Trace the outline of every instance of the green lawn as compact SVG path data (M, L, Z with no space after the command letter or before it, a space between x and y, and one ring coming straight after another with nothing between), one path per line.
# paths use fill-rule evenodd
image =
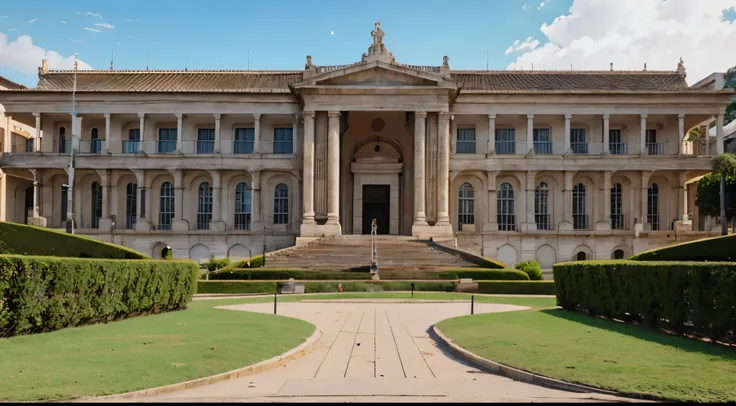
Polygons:
M304 321L264 314L214 309L217 301L191 302L188 310L125 320L117 322L67 329L49 333L0 339L0 400L22 401L64 399L121 393L185 381L228 371L253 364L283 353L301 344L314 332L314 326Z
M646 394L679 401L714 402L736 401L736 349L669 335L644 328L592 317L559 309L547 309L522 312L501 313L459 317L440 322L439 327L448 337L464 348L484 358L550 377L630 394Z

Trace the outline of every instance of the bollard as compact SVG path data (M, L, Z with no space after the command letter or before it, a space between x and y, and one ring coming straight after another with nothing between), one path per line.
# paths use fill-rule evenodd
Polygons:
M274 294L274 315L278 314L277 313L277 297L279 285L278 281L276 284L276 290Z
M411 283L411 296L413 300L414 297L414 292L415 284L413 283Z
M475 314L474 313L474 295L471 295L471 315Z

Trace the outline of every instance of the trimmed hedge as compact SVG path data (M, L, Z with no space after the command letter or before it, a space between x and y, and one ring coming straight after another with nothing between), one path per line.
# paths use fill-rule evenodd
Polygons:
M33 255L84 258L134 259L148 259L149 257L126 247L104 242L88 237L80 235L73 235L51 229L6 222L0 222L0 254Z
M727 262L736 261L736 234L714 237L696 240L642 252L629 259L636 261L693 261L702 262L706 261L715 262Z
M9 336L58 330L62 328L110 321L148 313L158 313L185 308L194 293L199 272L195 263L189 260L179 261L86 259L9 255L0 255L0 336Z
M732 343L736 343L736 263L660 262L641 262L626 260L586 261L555 264L553 270L558 304L566 309L586 311L590 314L625 320L631 319L655 327L661 326L677 333L691 332L717 340Z
M530 280L541 280L543 279L541 267L540 263L536 260L527 261L521 262L515 266L515 269L522 271L527 274Z
M209 280L287 280L291 278L299 280L370 280L372 275L367 272L340 272L299 270L261 269L234 269L226 268L209 274Z
M412 282L415 286L415 291L454 291L455 282L424 282L396 281L330 282L306 281L299 283L304 283L306 293L338 292L338 285L342 284L343 292L370 292L393 291L410 291ZM197 293L224 293L239 294L256 293L271 294L275 293L277 282L249 281L198 281L197 286Z
M232 263L224 269L229 269L227 270L236 269L243 269L263 267L264 263L264 255L258 255L250 258L246 260L237 261Z
M486 294L528 294L551 295L555 295L555 285L553 281L478 281L478 292Z
M510 268L504 269L478 269L468 268L470 269L465 269L439 272L440 279L453 279L472 278L474 282L477 280L513 280L528 281L529 277L526 273L519 270Z

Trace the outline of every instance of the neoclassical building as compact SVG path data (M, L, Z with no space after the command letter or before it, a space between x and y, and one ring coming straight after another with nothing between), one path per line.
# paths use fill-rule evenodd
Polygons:
M733 92L687 87L683 63L674 71L453 71L446 56L437 67L399 64L383 42L384 32L377 23L369 49L355 64L318 67L309 56L304 70L294 71L50 71L43 61L37 87L0 90L4 121L0 213L1 219L63 228L72 215L77 232L126 245L155 257L169 245L177 258L242 257L295 245L296 239L369 233L371 220L376 219L379 233L452 241L460 248L510 263L537 258L546 267L559 260L619 257L676 241L704 236L691 228L692 193L688 196L687 181L709 171L712 153L685 138L689 128L716 117L718 153L723 149L723 112ZM11 119L32 128L24 140L6 126ZM69 179L71 151L75 150L73 183Z

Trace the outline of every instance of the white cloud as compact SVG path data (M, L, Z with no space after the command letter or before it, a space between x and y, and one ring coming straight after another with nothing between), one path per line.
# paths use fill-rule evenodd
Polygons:
M106 23L94 23L93 25L109 29L113 29L115 28L112 24Z
M616 70L642 70L645 62L650 70L675 70L680 57L684 58L689 83L693 83L715 71L724 71L736 63L733 53L725 51L736 45L736 22L723 19L723 11L736 5L736 0L612 0L575 0L568 14L558 17L550 24L544 23L540 29L548 41L540 47L528 45L528 49L517 48L525 52L506 68L519 69L533 64L541 69L560 69L569 70L572 63L574 70L607 70L612 61Z
M92 32L99 33L101 32L101 30L93 28L85 27L84 26L84 30L87 30Z
M87 11L85 15L90 16L96 17L103 18L100 14Z
M35 18L30 20L26 23L33 23L38 20Z
M522 6L523 11L524 10L527 10L528 6L526 3Z
M504 54L506 55L510 54L514 52L532 50L539 46L539 41L530 36L531 37L527 37L522 43L520 40L516 40L512 45L507 48Z
M60 21L61 24L67 24L67 21Z
M552 0L543 0L538 7L538 10L541 10L545 5L551 1Z
M82 43L84 42L80 40L76 40L69 38L71 39L67 39L71 42L76 43Z
M42 59L48 59L49 69L72 69L74 64L74 56L65 57L54 51L50 50L46 50L33 44L30 36L24 35L18 37L15 41L9 42L7 35L0 33L0 66L6 67L28 75L36 73ZM79 63L79 69L93 69L88 64L80 60Z

